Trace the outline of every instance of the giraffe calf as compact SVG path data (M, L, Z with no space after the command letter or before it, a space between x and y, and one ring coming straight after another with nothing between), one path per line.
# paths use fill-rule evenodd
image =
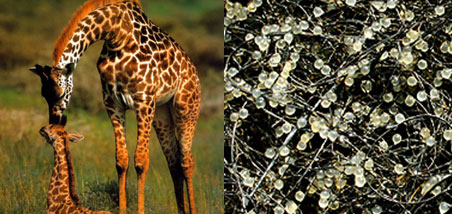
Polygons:
M40 129L40 133L53 148L54 150L54 159L55 161L47 197L47 209L46 214L68 214L89 213L106 214L111 212L101 211L93 211L81 206L81 203L75 189L75 179L71 156L69 148L69 142L76 142L82 140L83 136L80 134L68 134L64 128L64 125L56 124L50 124Z

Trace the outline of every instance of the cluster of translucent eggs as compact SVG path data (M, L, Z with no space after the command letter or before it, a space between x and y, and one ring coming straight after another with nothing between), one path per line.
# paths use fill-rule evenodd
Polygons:
M316 206L323 210L338 210L342 205L342 192L353 187L355 192L370 191L368 185L380 188L374 183L377 169L401 178L400 182L386 181L385 185L401 188L404 180L417 173L412 164L413 157L383 161L381 156L392 157L394 151L423 148L429 151L441 152L440 146L449 145L452 141L452 129L444 125L445 121L450 121L449 94L443 87L451 84L452 70L442 57L452 55L452 42L449 38L434 43L425 26L430 23L419 24L419 11L399 0L373 1L341 0L336 4L311 4L297 8L301 15L283 14L279 11L273 11L257 17L253 15L261 5L270 3L260 0L252 0L246 6L226 0L225 5L225 27L241 21L258 20L256 29L231 28L231 32L240 32L241 43L235 49L225 73L225 101L249 102L245 105L224 105L229 112L228 118L230 122L257 121L250 115L252 110L269 112L271 131L263 136L273 135L272 144L263 150L264 164L277 161L261 185L263 194L269 194L276 199L269 203L274 213L298 213L306 196L317 201ZM319 166L315 164L305 179L310 181L310 185L300 187L289 195L283 195L290 186L286 179L295 162L315 151L323 151L319 148L323 141L335 157ZM372 16L362 21L349 20L346 29L338 28L339 33L331 29L329 13L338 7L346 8L351 11L360 11L365 7ZM443 175L432 175L422 183L418 183L421 195L431 194L435 196L444 192L444 186L439 185ZM438 5L427 9L429 19L442 19L447 11L447 5ZM241 170L241 181L245 188L255 188L258 177L252 176L249 170ZM373 214L385 213L386 205L368 203L367 211ZM440 213L447 213L451 205L446 202L437 202ZM289 143L281 144L290 133L296 133ZM452 27L440 27L449 36L452 32ZM225 31L225 43L235 37ZM343 148L352 154L337 153L337 148ZM312 38L322 42L304 42ZM422 122L423 118L431 120L432 124ZM338 59L335 52L340 52L344 56ZM395 199L405 196L391 195ZM386 36L387 32L398 33Z

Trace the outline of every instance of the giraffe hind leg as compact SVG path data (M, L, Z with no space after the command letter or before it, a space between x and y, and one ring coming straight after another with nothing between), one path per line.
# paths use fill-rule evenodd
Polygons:
M178 213L187 213L185 202L186 201L183 188L184 176L180 160L180 154L179 147L175 133L175 126L170 113L168 104L164 105L156 108L156 112L153 123L154 130L155 130L163 152L166 158L167 162L173 181L178 210Z
M193 185L193 179L194 161L191 149L196 125L199 117L200 105L200 88L198 87L188 93L187 90L180 90L176 95L174 99L174 105L171 106L171 110L176 127L176 135L178 140L180 151L180 158L187 189L189 202L190 212L192 214L196 213Z

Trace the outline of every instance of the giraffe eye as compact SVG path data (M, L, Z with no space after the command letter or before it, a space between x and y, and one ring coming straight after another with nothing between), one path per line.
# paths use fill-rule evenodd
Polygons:
M64 133L62 132L57 132L58 137L59 136L63 136Z

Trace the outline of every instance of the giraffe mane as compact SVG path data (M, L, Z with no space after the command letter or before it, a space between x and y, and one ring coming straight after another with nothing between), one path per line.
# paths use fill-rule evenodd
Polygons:
M59 36L55 43L53 55L53 65L56 66L62 55L64 50L72 35L75 31L77 26L81 19L83 19L86 15L92 11L97 8L108 4L112 4L120 2L127 1L128 0L87 0L73 15L69 22L65 27ZM140 0L129 0L137 3L140 5Z

